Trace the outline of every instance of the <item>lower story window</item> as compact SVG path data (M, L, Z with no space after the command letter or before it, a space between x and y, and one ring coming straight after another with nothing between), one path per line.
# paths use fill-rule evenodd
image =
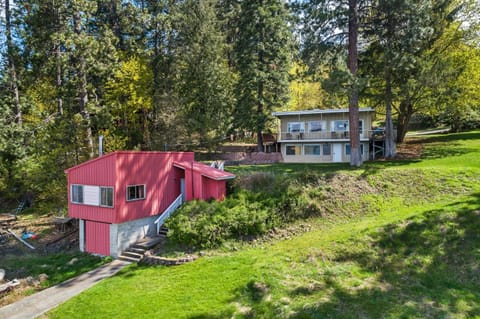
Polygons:
M320 154L320 145L316 144L307 144L309 145L304 145L304 155L310 155L319 156Z
M325 143L322 148L323 148L323 155L326 156L330 156L331 154L331 144Z
M111 207L113 207L113 188L111 187L100 187L100 206Z
M346 144L345 147L345 153L346 155L350 155L351 153L351 149L350 144ZM364 153L364 145L362 144L360 144L360 150L362 156Z
M286 145L286 155L301 155L301 149L300 145Z
M127 186L127 201L129 201L143 199L145 198L145 185L133 185L131 186Z

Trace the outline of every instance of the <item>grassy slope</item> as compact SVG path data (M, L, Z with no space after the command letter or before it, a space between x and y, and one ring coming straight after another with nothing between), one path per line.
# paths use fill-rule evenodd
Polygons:
M286 165L238 168L237 173L255 169L276 170L282 173L298 169L340 171L367 179L371 183L385 188L385 194L363 195L365 200L374 201L376 209L363 216L357 215L334 222L312 221L313 230L287 240L249 246L236 252L217 252L186 265L172 268L131 266L113 278L103 282L51 312L51 318L109 318L114 317L157 318L250 318L437 318L446 317L463 318L480 316L480 132L467 134L453 135L427 140L426 158L418 161L368 163L362 170L350 171L347 166L303 165ZM393 194L398 186L404 192L412 191L413 202ZM435 181L430 190L424 180ZM394 179L395 183L384 181ZM437 192L444 187L445 192Z

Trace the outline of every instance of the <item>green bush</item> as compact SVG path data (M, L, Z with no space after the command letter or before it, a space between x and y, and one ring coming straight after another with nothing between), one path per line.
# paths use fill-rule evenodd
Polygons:
M299 176L298 179L281 175L277 176L271 173L260 172L238 178L233 187L235 191L222 202L191 201L183 205L167 223L170 238L179 243L200 248L210 248L220 246L226 239L239 238L247 238L264 234L268 231L292 221L318 214L319 210L311 204L311 199L303 193L304 189L300 181L305 182L305 176ZM312 178L311 173L308 178Z

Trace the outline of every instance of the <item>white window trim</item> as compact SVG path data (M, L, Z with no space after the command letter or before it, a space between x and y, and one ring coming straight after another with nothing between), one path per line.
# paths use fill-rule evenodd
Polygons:
M83 201L81 202L74 201L73 196L73 190L74 186L81 186L82 188L82 200L84 196L83 193L83 186L85 185L79 184L71 184L70 187L70 202L74 204L82 204L83 206L84 202Z
M146 184L135 184L133 185L127 185L126 188L126 201L129 202L137 201L141 200L145 200L147 191L146 186ZM144 188L144 197L140 198L130 199L128 199L129 194L128 189L130 187L137 187L139 186L143 186Z
M77 184L70 184L70 202L73 204L89 206L101 207L106 208L114 208L115 204L115 194L114 187L112 186L99 186L95 185ZM85 200L85 187L98 188L98 204L86 203ZM102 205L101 202L101 189L104 188L108 188L112 189L112 206ZM76 186L81 186L82 188L82 194L83 202L77 202L73 200L73 188Z
M108 186L99 186L99 206L101 207L110 208L114 208L115 204L115 194L114 187ZM106 205L102 205L102 200L101 196L102 188L105 188L112 189L112 206Z

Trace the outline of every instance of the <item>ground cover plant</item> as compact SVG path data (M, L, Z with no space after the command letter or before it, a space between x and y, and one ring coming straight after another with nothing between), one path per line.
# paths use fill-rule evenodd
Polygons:
M23 230L28 230L36 235L36 239L26 239L35 249L28 248L22 243L12 236L0 236L0 267L4 272L6 281L18 280L20 284L13 289L0 293L0 307L11 303L25 296L54 285L96 268L110 261L111 257L100 257L78 252L78 231L70 229L65 232L57 230L52 222L53 217L49 215L40 215L30 212L22 212L8 227L18 234Z
M68 252L66 253L58 253L46 255L26 253L22 256L17 256L9 255L1 257L0 267L4 269L10 279L19 279L22 284L20 287L13 290L8 294L2 294L0 297L0 306L6 305L22 297L55 285L77 276L100 266L111 260L110 258L103 258L83 253L75 252Z
M432 137L419 140L424 146L423 157L417 160L367 163L362 169L352 170L344 166L322 172L323 165L282 165L236 168L238 176L276 171L274 175L292 176L293 190L298 191L297 202L305 204L298 205L300 224L310 224L309 231L279 240L238 243L235 249L227 250L233 239L217 242L221 248L207 251L205 256L192 263L172 268L133 265L62 305L47 315L51 318L109 318L113 317L160 318L472 318L480 315L480 132ZM275 186L268 194L258 195L261 203L267 195L285 192ZM305 215L306 204L312 204L311 213ZM274 210L279 206L273 200L270 207ZM253 204L247 203L244 208L252 210ZM273 185L269 182L261 187Z

